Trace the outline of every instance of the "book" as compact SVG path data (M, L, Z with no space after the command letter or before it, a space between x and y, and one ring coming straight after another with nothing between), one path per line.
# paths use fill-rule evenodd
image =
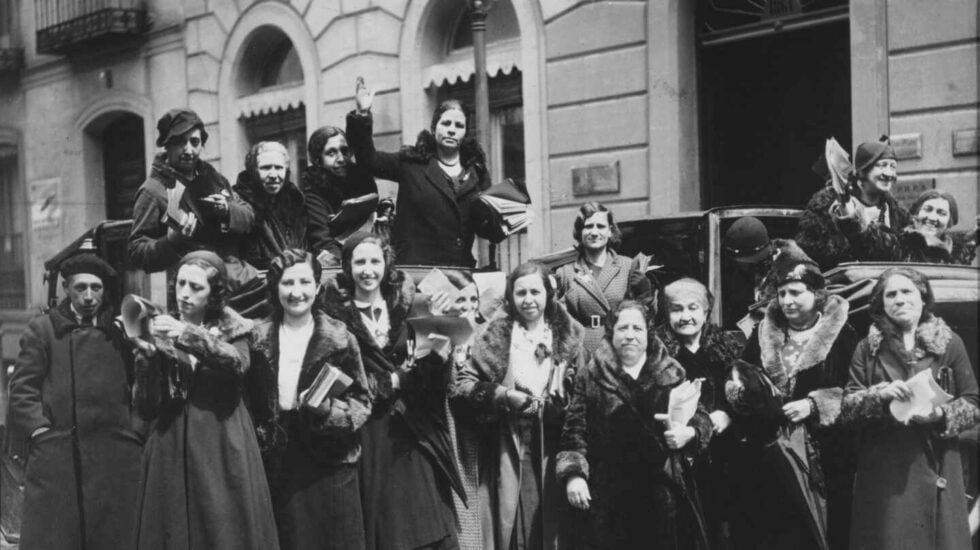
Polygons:
M508 178L501 182L491 185L487 190L482 193L481 198L485 200L488 198L494 199L500 199L526 205L532 203L524 182Z
M911 377L906 382L913 395L908 401L892 400L889 404L889 410L896 419L904 424L908 424L913 416L928 416L934 408L953 399L953 396L944 391L935 380L930 369L926 369Z
M352 378L336 367L328 363L324 363L310 387L300 395L300 401L304 404L314 408L319 407L326 399L331 398L339 397L353 382Z
M329 224L332 230L340 232L354 225L360 226L375 213L379 200L377 193L371 193L343 201L340 210L330 219Z

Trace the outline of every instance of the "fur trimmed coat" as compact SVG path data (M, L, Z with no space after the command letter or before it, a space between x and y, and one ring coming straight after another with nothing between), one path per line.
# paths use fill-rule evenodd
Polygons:
M705 451L711 438L712 425L706 410L701 405L689 424L696 432L695 438L681 451L669 450L663 436L664 428L653 415L667 412L670 390L685 380L685 370L669 355L659 339L650 335L646 362L635 381L624 372L609 341L604 340L586 367L576 374L556 465L557 475L562 487L569 478L580 476L587 480L592 500L589 516L592 528L587 536L586 548L629 548L652 547L670 549L707 548L707 542L699 505L689 467L689 458Z
M828 186L815 193L808 202L799 224L799 229L795 239L797 243L820 267L823 272L844 262L868 260L861 249L854 247L847 235L848 231L855 231L854 226L847 230L847 224L858 225L855 220L839 220L829 211L837 200L836 194L832 188ZM878 224L882 230L896 233L909 224L911 219L907 211L889 194L884 194L884 202L888 224Z
M821 317L792 367L783 355L788 336L788 328L775 299L768 306L765 317L751 337L743 354L743 360L761 366L777 391L777 399L783 403L804 399L810 401L811 413L801 424L802 445L806 448L807 473L811 488L826 502L825 534L831 549L846 545L850 507L853 466L852 435L839 425L841 401L850 363L858 339L855 331L848 323L849 303L839 296L830 295L820 312ZM784 429L794 427L780 414L774 417L760 417L745 413L759 397L746 390L746 386L729 383L727 389L728 398L737 414L744 414L738 420L740 432L754 445L764 445ZM766 535L766 529L780 529L763 519L771 514L765 510L773 504L763 496L742 510L757 517L741 522L760 526L751 536L767 537L778 545L787 542L776 534ZM754 459L737 461L742 463L734 468L748 471L736 473L736 477L756 475L762 483L780 483L771 473L760 473ZM751 484L747 484L741 498L753 498ZM742 452L742 458L752 455Z
M285 250L291 248L306 249L307 211L305 196L294 183L285 179L279 192L270 196L265 190L261 181L247 169L239 173L234 188L244 202L251 206L255 214L254 227L251 233L243 240L242 251L242 258L258 269L268 269L270 262Z
M131 353L120 330L113 325L111 312L104 310L96 326L80 326L67 299L56 308L31 320L20 341L20 349L10 381L9 426L19 436L30 439L27 457L20 548L124 548L130 546L135 528L133 509L137 501L142 441L131 416ZM36 430L47 427L47 431L30 438Z
M250 365L248 343L252 323L227 306L219 319L201 326L188 325L174 343L176 349L196 359L195 366L159 351L153 357L137 356L135 398L137 411L151 423L149 436L145 446L139 504L136 547L142 550L279 548L271 500L253 423L243 401L243 375Z
M939 318L931 316L920 322L916 332L916 348L907 352L899 337L893 335L877 321L869 329L868 337L861 341L854 355L841 413L842 421L859 429L857 470L854 487L854 515L851 526L851 548L855 550L885 548L923 548L950 550L971 547L958 435L980 422L980 413L977 381L962 340ZM891 414L879 391L891 381L904 380L928 368L937 379L948 377L947 391L955 398L940 407L945 419L932 424L900 424Z
M888 228L878 227L869 227L862 231L858 227L858 223L852 223L842 227L855 249L859 251L862 259L868 260L970 265L976 257L976 232L947 231L941 240L930 243L922 233L915 230L912 224L899 231L893 231Z
M452 389L452 397L475 410L476 420L488 429L489 448L481 457L481 485L486 488L481 493L489 495L490 504L484 508L492 517L483 519L485 548L508 549L517 518L522 475L521 460L522 445L518 432L519 412L511 411L506 400L506 390L513 388L513 374L510 363L511 335L516 320L506 316L491 321L475 341L470 362L458 371ZM542 433L544 453L541 468L545 493L541 495L545 549L554 548L557 540L560 511L564 505L564 492L554 477L554 463L567 404L549 399L544 404ZM551 361L565 369L562 378L566 397L570 393L574 374L585 366L584 328L558 304L555 316L549 323L553 336Z

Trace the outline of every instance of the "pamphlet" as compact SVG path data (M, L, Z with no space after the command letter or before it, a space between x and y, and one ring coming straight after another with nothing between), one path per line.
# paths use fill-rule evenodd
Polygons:
M937 383L930 369L926 369L908 379L906 383L912 392L912 397L907 401L892 400L889 404L890 411L895 418L904 424L908 424L911 418L916 415L927 416L938 406L952 400L953 396L945 392Z

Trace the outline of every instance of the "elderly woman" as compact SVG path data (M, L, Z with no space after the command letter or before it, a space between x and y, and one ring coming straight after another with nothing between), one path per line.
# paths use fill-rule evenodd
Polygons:
M173 287L180 315L159 314L150 321L150 330L156 345L143 344L136 363L135 407L141 417L152 422L144 450L136 548L142 549L207 548L213 549L278 548L275 520L253 424L242 400L242 376L249 367L248 334L253 325L226 306L226 268L221 258L208 250L189 253L179 262Z
M246 376L246 384L272 495L281 549L363 549L365 545L358 470L361 448L359 431L370 415L370 396L357 342L342 323L313 308L320 286L321 265L310 253L302 250L288 249L270 263L268 277L273 315L253 329L253 364ZM350 379L350 386L313 407L303 398L322 369L338 369Z
M746 347L742 359L762 369L737 368L727 390L745 441L732 455L737 515L732 521L736 545L751 548L827 548L846 548L852 470L848 437L838 425L841 398L857 336L848 323L848 302L825 291L825 282L816 264L796 246L788 246L777 255L772 266L778 292ZM759 405L774 402L776 406L767 408Z
M370 164L374 176L398 183L397 212L391 231L392 244L399 264L415 264L472 267L476 264L471 251L475 236L489 237L492 233L489 221L476 209L471 209L481 193L491 185L485 153L468 131L470 122L461 104L455 100L448 100L441 103L434 112L429 129L421 131L414 146L402 148L398 153L376 152L372 141L373 123L371 115L373 96L359 80L356 98L358 108L347 117L351 144L359 161Z
M576 262L560 267L556 273L560 294L569 313L586 328L585 347L590 353L599 347L604 337L603 319L624 299L632 299L651 304L653 297L652 285L645 275L649 258L641 254L634 259L617 255L615 249L620 242L621 235L611 212L606 206L596 202L588 202L581 207L574 224L573 236L577 244L578 256Z
M958 222L958 207L955 198L945 191L930 189L920 194L910 209L911 223L898 233L875 227L849 235L855 248L861 250L865 259L877 260L970 265L976 256L977 236L976 226L970 231L950 231Z
M700 404L709 412L713 434L708 452L700 455L695 463L695 478L705 518L705 524L712 546L719 546L724 538L723 522L727 521L730 496L727 464L735 439L729 429L733 412L725 397L725 385L732 367L741 354L743 347L741 339L733 333L723 331L708 321L713 303L711 294L703 284L693 278L683 278L664 286L662 301L666 324L658 329L657 336L663 341L665 351L683 367L689 379L702 379Z
M860 428L850 544L852 548L962 549L971 547L961 461L957 435L977 424L979 418L977 382L962 340L939 318L933 315L934 295L927 277L912 269L899 266L882 273L873 292L870 308L873 324L855 351L841 411L842 421ZM901 423L888 411L892 402L907 402L913 395L907 380L925 370L954 399Z
M470 362L457 373L454 395L477 410L478 420L493 430L491 449L484 457L489 463L481 467L485 475L481 481L495 506L484 525L492 526L493 544L485 547L500 550L523 548L555 548L560 508L564 505L555 479L553 463L558 445L571 378L584 362L583 329L556 300L555 289L545 267L535 263L524 263L508 276L506 288L506 316L491 321L476 341Z
M271 141L262 141L252 146L245 160L245 170L239 173L234 189L244 201L251 206L255 214L255 224L251 233L243 243L242 258L258 269L268 269L270 262L284 251L291 248L306 249L306 205L303 194L288 177L289 155L282 143Z
M410 345L410 328L406 321L416 291L412 279L394 267L391 249L383 238L359 231L345 241L342 257L342 274L326 290L326 309L331 316L344 322L357 339L373 399L372 417L362 428L361 486L367 549L456 548L457 544L451 490L463 495L454 459L445 417L446 380L445 361L437 355L415 362Z
M606 338L585 369L578 371L561 440L561 451L558 456L557 475L564 482L569 503L577 509L590 510L591 532L584 545L589 548L639 548L646 547L684 549L707 547L693 485L686 471L686 458L675 452L683 449L688 456L707 448L712 429L707 412L701 406L687 425L664 425L653 420L666 416L671 390L686 379L685 370L668 355L661 341L649 332L648 309L639 303L626 300L610 312L606 326Z

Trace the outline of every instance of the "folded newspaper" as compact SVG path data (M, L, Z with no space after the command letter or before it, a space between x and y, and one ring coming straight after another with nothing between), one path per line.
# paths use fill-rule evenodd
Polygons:
M913 376L905 382L912 392L912 397L908 401L892 400L889 405L890 412L898 421L907 425L913 416L928 416L934 408L951 400L953 396L945 392L936 382L931 370L927 369Z
M530 208L531 199L523 182L509 178L503 181L493 185L480 195L481 203L490 209L502 235L506 237L527 227L533 220Z

